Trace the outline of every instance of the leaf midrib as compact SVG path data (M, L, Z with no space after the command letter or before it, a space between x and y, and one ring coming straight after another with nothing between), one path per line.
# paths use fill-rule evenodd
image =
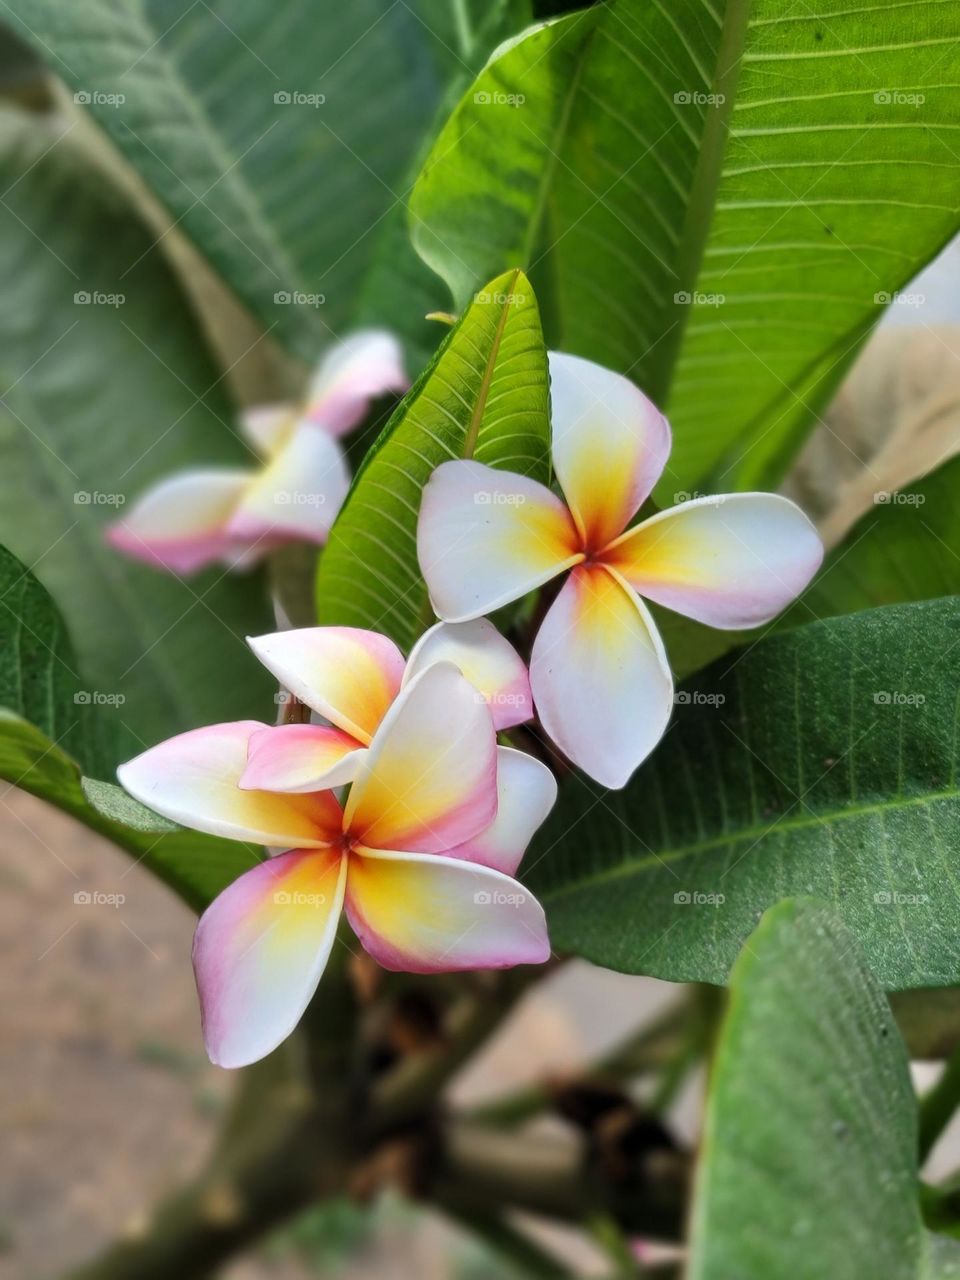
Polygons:
M775 833L789 833L886 812L923 807L940 801L960 799L960 788L955 787L907 797L815 813L811 812L809 816L758 826L753 826L669 850L659 851L647 858L622 862L571 882L556 890L545 889L543 898L552 900L592 885L624 878L657 865L668 864L715 849L751 840L756 841Z
M710 92L725 95L722 104L706 108L706 116L685 211L684 221L676 251L674 273L679 291L694 292L700 274L723 172L723 164L729 133L728 126L733 110L748 25L751 0L728 0L715 57ZM654 364L649 392L657 403L666 402L676 368L684 331L694 307L684 307L680 317L666 333L661 349L661 359Z

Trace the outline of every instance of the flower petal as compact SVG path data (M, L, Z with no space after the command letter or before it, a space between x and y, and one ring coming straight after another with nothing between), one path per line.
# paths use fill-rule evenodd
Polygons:
M404 684L435 661L451 661L483 696L490 707L495 728L499 731L532 719L533 707L526 666L515 649L487 619L482 618L463 623L438 623L423 634L410 653L404 675Z
M296 793L312 792L344 785L353 781L365 746L351 736L333 727L306 724L288 724L259 730L251 736L247 766L237 784L243 789Z
M426 973L498 968L545 962L551 954L542 906L520 883L489 868L444 857L389 851L358 850L352 854L348 873L346 907L350 923L365 949L387 970Z
M238 721L192 730L161 743L117 768L118 779L129 793L156 812L199 831L276 847L320 847L340 838L340 806L330 790L303 796L240 789L238 783L246 768L250 738L266 727L255 721Z
M477 617L519 598L582 559L578 538L572 518L562 502L544 486L528 478L463 459L441 464L433 473L423 491L417 534L419 562L437 615L452 623Z
M403 656L393 641L375 632L346 627L317 627L291 630L247 639L253 652L281 683L305 704L363 744L368 743L400 689L404 666Z
M201 917L194 937L193 962L200 1000L204 1039L210 1060L223 1067L240 1067L261 1059L284 1040L297 1025L312 996L327 963L334 942L343 900L348 860L338 851L295 850L266 860L244 874L219 895Z
M276 536L323 543L347 493L350 481L346 460L339 444L321 428L308 423L299 426L273 459L257 476L244 495L227 529L232 535L252 541Z
M670 427L663 415L629 379L588 360L560 353L550 353L552 452L556 473L586 546L599 551L623 530L649 494L664 469L671 447Z
M242 433L254 450L264 459L271 459L292 434L297 422L299 407L293 403L281 403L247 408L240 412L239 421Z
M660 637L646 607L627 585L603 568L582 566L575 569L546 616L534 643L531 662L531 680L536 708L545 731L573 762L607 788L621 788L663 735L672 709L672 677Z
M603 556L638 592L660 604L721 630L753 627L770 620L804 589L822 562L823 546L813 525L795 503L776 494L744 493L695 499L652 517L627 533Z
M228 531L228 523L256 475L253 471L198 469L171 475L143 493L125 514L106 531L106 539L112 547L135 559L181 574L190 574L230 556L242 545Z
M496 739L489 707L464 677L450 663L437 663L427 668L402 691L386 715L362 762L346 804L344 828L355 841L371 847L436 853L462 843L490 825L497 810L497 768Z
M305 417L333 435L345 434L360 422L373 399L389 392L403 394L410 385L404 366L402 349L398 340L388 331L371 329L357 332L336 344L324 356L313 379L308 396Z
M551 770L527 753L505 747L498 747L498 805L497 816L489 827L465 843L447 851L445 856L479 863L509 875L514 875L533 836L550 812L557 797L557 782Z

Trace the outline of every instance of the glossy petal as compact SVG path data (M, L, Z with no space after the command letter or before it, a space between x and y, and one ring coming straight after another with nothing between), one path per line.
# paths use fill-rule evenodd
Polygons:
M334 727L306 724L289 724L260 730L251 736L247 766L237 785L244 789L299 793L311 792L345 785L354 779L365 746L356 739Z
M107 543L128 556L179 574L190 574L230 556L242 546L228 530L230 520L255 477L254 471L208 469L185 471L168 477L146 491L106 533Z
M693 500L652 517L621 538L604 556L640 593L658 603L718 629L754 627L773 618L804 589L822 562L823 548L815 528L799 508L786 498L767 493L745 493Z
M292 795L239 789L238 783L246 768L250 736L266 727L255 721L238 721L193 730L163 742L117 768L118 780L131 795L162 815L197 830L239 840L247 840L274 847L318 847L340 838L340 807L329 790L306 795Z
M510 876L516 873L530 840L549 814L557 797L557 783L551 770L527 753L504 747L498 747L498 805L497 816L489 827L467 842L448 851L446 856L480 863Z
M440 852L470 839L493 822L497 806L497 762L495 734L489 708L468 681L448 662L429 666L398 695L369 746L347 800L344 827L355 841L376 848Z
M332 435L340 435L350 430L360 422L372 400L389 392L403 394L410 385L404 368L402 348L397 339L386 330L361 330L339 342L326 353L319 366L309 391L305 416Z
M272 458L293 433L299 412L298 406L292 402L246 408L240 413L239 420L242 433L254 450L264 459Z
M347 864L340 852L296 850L265 861L240 877L216 898L200 919L194 939L193 962L200 999L204 1039L210 1060L224 1067L240 1067L259 1060L283 1041L297 1025L319 982L333 946L342 905Z
M424 633L411 651L404 675L404 684L436 661L448 661L454 664L487 701L497 731L529 721L534 713L526 666L515 649L486 618L464 623L439 623Z
M244 495L227 529L234 536L252 540L269 536L323 543L347 493L350 481L346 461L340 445L320 428L308 423L299 426L273 459L259 474Z
M536 708L545 731L573 762L607 788L621 788L663 735L672 709L672 679L663 646L648 610L628 586L600 566L576 568L545 617L534 643L531 661L531 680Z
M351 854L346 905L351 925L366 950L388 970L424 973L500 968L545 962L551 955L543 911L536 899L520 883L489 868L444 857L409 853L364 851Z
M552 440L552 454L558 478L586 545L598 551L622 531L651 491L664 469L671 447L670 425L656 407L630 380L588 360L564 354L550 353Z
M275 633L247 640L255 654L280 682L305 704L362 743L368 743L400 689L404 666L403 655L391 640L375 632L345 627L315 627Z
M467 460L444 463L434 471L423 491L418 527L418 557L436 614L447 621L456 622L478 617L528 593L581 559L579 540L571 517L562 501L541 484L521 476Z

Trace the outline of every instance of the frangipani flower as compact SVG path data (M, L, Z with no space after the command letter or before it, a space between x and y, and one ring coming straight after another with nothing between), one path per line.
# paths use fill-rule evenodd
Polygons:
M297 792L317 790L351 781L378 725L400 691L415 676L437 661L452 661L489 705L496 731L532 719L533 705L526 667L513 646L485 618L462 624L437 624L420 638L406 662L397 646L388 638L375 632L336 626L290 630L248 640L255 654L286 688L330 724L290 724L264 729L251 737L249 763L240 781L240 787ZM545 769L544 788L554 787L552 775ZM542 796L547 812L553 801L553 792Z
M223 724L188 732L149 750L117 770L124 788L155 811L201 831L290 849L244 873L215 899L197 924L193 955L206 1045L211 1060L225 1067L243 1066L266 1055L292 1031L312 997L331 952L342 907L363 947L387 969L428 973L545 962L550 953L541 905L512 877L531 833L526 770L545 767L516 751L526 765L498 779L498 750L490 710L452 663L439 662L415 676L389 707L365 752L343 809L332 791L280 793L239 789L251 736L261 727L254 722Z
M545 730L572 761L607 787L622 787L663 734L671 712L674 687L664 648L642 596L720 630L754 627L771 619L806 586L822 560L822 544L812 524L793 502L774 494L744 493L691 500L627 528L666 466L671 442L668 422L630 380L584 359L551 352L552 457L564 500L533 480L471 461L453 461L439 465L424 489L418 529L418 555L436 614L455 623L487 614L568 571L567 580L549 610L532 647L530 675L535 704Z
M358 425L373 398L391 391L401 393L409 386L398 341L386 331L369 330L356 333L328 350L317 370L303 406L285 404L247 410L240 418L240 427L249 444L265 461L260 469L195 468L172 474L147 490L106 534L110 545L130 556L179 574L190 574L218 561L235 568L247 568L276 547L288 541L324 542L349 488L349 470L337 437Z

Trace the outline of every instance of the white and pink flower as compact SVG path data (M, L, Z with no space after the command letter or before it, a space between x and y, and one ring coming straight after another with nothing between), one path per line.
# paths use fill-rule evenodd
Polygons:
M291 1032L309 1003L329 958L343 908L361 944L384 968L426 973L543 963L550 954L543 909L514 876L529 839L552 803L556 787L548 770L530 757L498 746L490 706L452 663L439 660L414 675L397 694L375 688L357 726L367 736L344 807L331 790L256 790L240 784L249 765L252 740L266 727L251 721L217 725L176 736L122 766L117 774L127 791L159 813L201 831L289 850L256 865L223 891L202 916L195 936L194 957L206 1045L212 1061L227 1067L243 1066L267 1054Z
M348 491L350 480L346 459L338 438L360 422L373 399L388 392L403 393L409 385L399 343L388 331L368 330L355 333L329 350L318 367L303 405L283 404L247 410L240 418L240 428L251 447L263 460L262 468L192 468L165 478L146 491L106 533L110 544L125 555L186 576L217 562L239 569L247 568L278 546L291 541L324 543Z
M812 524L794 503L776 494L742 493L692 500L629 526L666 466L672 440L667 420L630 380L584 359L551 352L552 456L563 499L532 479L463 459L438 466L424 489L418 529L418 555L436 614L457 624L489 613L563 574L568 575L534 642L529 669L534 700L543 728L571 760L604 785L621 788L663 735L673 705L673 680L662 641L642 596L720 630L754 627L771 619L802 591L822 562L822 544Z

